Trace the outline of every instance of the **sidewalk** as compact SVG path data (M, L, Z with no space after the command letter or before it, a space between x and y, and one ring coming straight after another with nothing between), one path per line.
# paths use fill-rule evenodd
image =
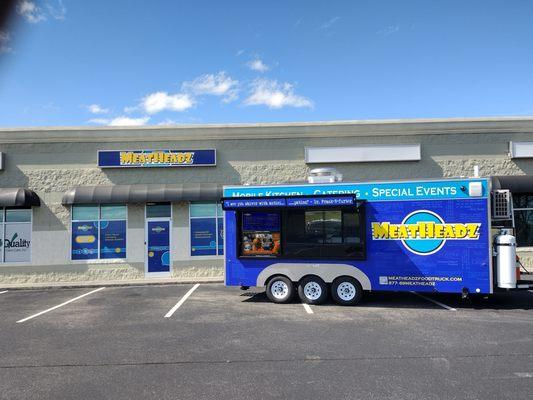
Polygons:
M219 277L179 278L149 278L130 280L116 280L98 281L76 282L62 282L22 283L8 284L0 283L0 290L4 290L8 289L12 290L35 289L60 288L85 288L107 286L131 286L154 285L189 284L188 283L224 283L224 276Z

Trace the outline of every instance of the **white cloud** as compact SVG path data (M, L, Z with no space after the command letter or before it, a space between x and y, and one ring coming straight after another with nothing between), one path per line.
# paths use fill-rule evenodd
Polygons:
M67 10L63 2L63 0L58 0L54 2L49 1L51 2L46 3L46 6L50 15L55 19L58 20L63 20L65 19Z
M103 108L101 105L97 104L93 104L86 106L86 108L90 113L95 114L106 114L110 111L109 110L108 108Z
M10 47L9 43L11 39L10 33L6 31L0 31L0 54L12 52L12 48Z
M149 121L151 117L147 117L132 118L125 116L121 116L110 119L104 118L99 118L91 119L87 122L101 125L114 126L139 126L146 125Z
M207 74L200 76L192 81L187 81L183 83L181 90L192 93L195 95L204 95L223 96L223 102L229 102L235 100L238 95L238 81L231 78L223 71L221 71L216 74Z
M279 83L278 81L259 78L252 82L250 95L244 102L245 105L265 105L269 108L274 109L279 109L287 106L292 107L304 107L313 108L313 102L308 98L295 94L293 85L289 83Z
M49 0L45 2L43 8L38 6L36 1L28 0L19 0L16 7L18 14L22 16L27 22L36 23L47 20L50 17L57 20L65 20L67 10L62 0Z
M238 57L245 53L245 50L243 49L241 49L237 51L236 56Z
M340 17L336 16L326 21L318 27L322 30L327 30L331 28L334 24L340 20Z
M110 126L139 126L146 125L147 123L150 119L150 117L131 118L126 116L120 116L115 118L114 118L107 124Z
M390 25L378 31L377 32L378 35L387 36L391 35L399 31L400 30L400 26L398 25Z
M127 106L123 108L124 112L128 114L139 111L141 107L138 105L134 106Z
M264 63L261 59L257 58L250 60L247 64L247 66L252 70L260 72L265 72L269 70L269 66Z
M154 114L165 110L181 112L193 107L195 104L195 100L188 94L179 93L177 94L171 95L163 91L150 94L144 97L141 104L144 111L150 114Z
M17 10L18 14L22 16L26 21L31 23L35 23L46 20L46 16L40 7L37 6L35 2L28 0L20 0L17 5Z

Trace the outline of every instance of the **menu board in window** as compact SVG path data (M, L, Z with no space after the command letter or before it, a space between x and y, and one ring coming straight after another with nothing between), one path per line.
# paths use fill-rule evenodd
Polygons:
M242 214L242 245L241 254L244 256L259 256L272 257L280 254L280 214L277 212L246 212Z

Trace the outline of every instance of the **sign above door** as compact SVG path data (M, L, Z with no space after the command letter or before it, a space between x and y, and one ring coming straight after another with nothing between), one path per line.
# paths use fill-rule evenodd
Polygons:
M98 167L103 168L142 168L165 167L183 167L206 166L216 166L216 149L203 149L201 150L102 150L98 151Z

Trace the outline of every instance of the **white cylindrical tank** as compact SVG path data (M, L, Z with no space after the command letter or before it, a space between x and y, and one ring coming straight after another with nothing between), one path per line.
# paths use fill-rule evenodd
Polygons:
M512 232L507 229L502 229L499 235L496 236L495 241L495 247L497 255L496 257L497 261L497 283L499 288L512 289L516 288L517 281L516 266L516 240L514 236L510 234Z

